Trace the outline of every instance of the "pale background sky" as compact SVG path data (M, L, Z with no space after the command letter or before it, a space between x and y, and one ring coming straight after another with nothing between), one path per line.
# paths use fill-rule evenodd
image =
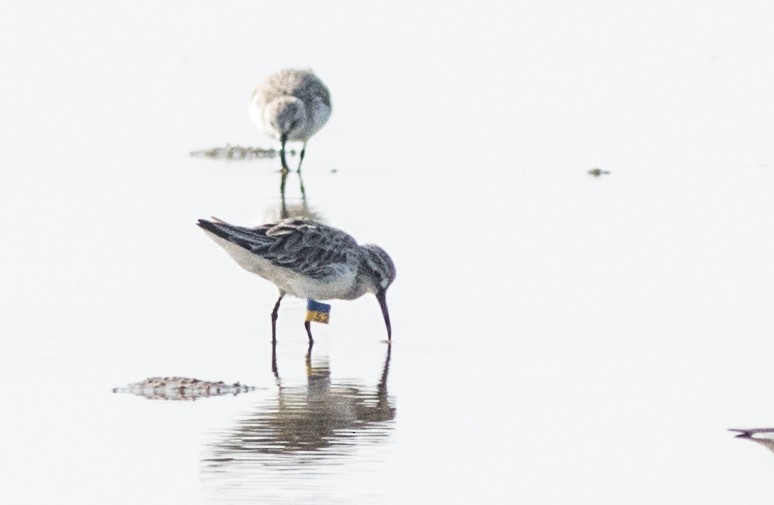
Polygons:
M771 65L774 54L774 36L769 28L774 7L768 2L551 2L539 3L473 2L452 7L442 2L367 4L346 2L230 2L216 7L204 2L122 3L105 4L100 2L8 4L2 17L3 108L2 139L4 152L36 150L79 152L101 146L114 150L140 144L153 151L179 143L208 144L219 131L224 140L252 141L254 130L243 110L251 88L265 76L266 70L290 65L311 66L329 81L336 97L337 120L328 125L333 134L383 148L394 139L417 142L439 139L424 151L428 157L468 155L478 147L495 152L509 145L508 154L528 164L549 164L567 161L600 163L632 159L692 163L755 163L770 160L772 130ZM365 110L382 121L361 125L359 113ZM405 123L404 128L385 137L384 128Z

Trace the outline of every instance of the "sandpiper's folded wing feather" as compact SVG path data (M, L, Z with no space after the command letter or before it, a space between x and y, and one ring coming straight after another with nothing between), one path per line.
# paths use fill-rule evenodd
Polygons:
M297 85L292 94L305 101L310 103L316 100L320 100L327 106L331 106L330 94L328 89L325 85L315 74L310 71L304 71L298 76L300 77Z
M302 100L307 103L312 103L315 99L320 100L325 104L330 106L330 94L328 89L325 85L312 71L306 70L302 70L286 69L271 76L265 84L254 93L254 99L257 98L262 108L269 102L281 96L293 96Z
M323 83L313 72L304 70L294 72L290 78L286 80L285 84L287 93L304 101L310 103L316 99L321 99L325 104L330 105L330 96L328 88Z
M357 248L357 243L351 236L342 231L313 221L300 219L290 219L282 221L251 228L232 225L219 220L215 221L199 220L199 226L212 233L270 261L274 264L314 278L323 278L336 274L336 264L347 263L352 250Z

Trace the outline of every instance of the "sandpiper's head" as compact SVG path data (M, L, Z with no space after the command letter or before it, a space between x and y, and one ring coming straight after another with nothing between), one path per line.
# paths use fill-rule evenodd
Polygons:
M280 138L285 140L292 139L305 130L307 126L306 113L304 103L300 100L291 96L282 96L268 103L263 112L263 118L265 124L269 130L275 132Z
M394 280L396 276L396 270L393 262L388 253L378 246L370 244L362 245L363 254L361 262L361 269L368 291L375 293L386 290Z
M367 291L374 292L380 305L388 332L388 340L391 340L391 325L386 300L386 291L396 277L396 270L393 262L389 255L381 248L375 245L368 244L361 247L363 252L360 271L361 279Z

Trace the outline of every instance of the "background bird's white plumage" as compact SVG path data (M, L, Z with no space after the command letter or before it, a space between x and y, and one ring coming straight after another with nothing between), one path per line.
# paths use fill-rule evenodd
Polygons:
M288 140L306 141L324 126L331 114L331 103L329 90L321 80L310 70L285 69L272 75L254 92L250 108L250 113L253 121L271 135L279 139L286 133ZM278 124L278 118L288 106L299 107L294 116L295 122L285 128Z

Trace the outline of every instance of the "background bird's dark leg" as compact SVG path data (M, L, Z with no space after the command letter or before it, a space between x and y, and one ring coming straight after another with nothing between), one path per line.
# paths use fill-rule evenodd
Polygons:
M281 301L286 293L280 291L280 295L277 301L271 314L272 324L272 344L276 343L276 321L278 317L278 310L280 306Z
M281 169L283 173L287 173L289 170L286 159L286 149L287 135L282 135L281 139L281 143L280 158L282 167Z
M300 157L299 164L298 164L296 172L300 174L301 170L301 166L303 162L305 154L306 145L305 141L300 152Z
M309 321L305 321L304 325L307 333L310 344L314 342L311 331L310 326L311 328L311 322Z

